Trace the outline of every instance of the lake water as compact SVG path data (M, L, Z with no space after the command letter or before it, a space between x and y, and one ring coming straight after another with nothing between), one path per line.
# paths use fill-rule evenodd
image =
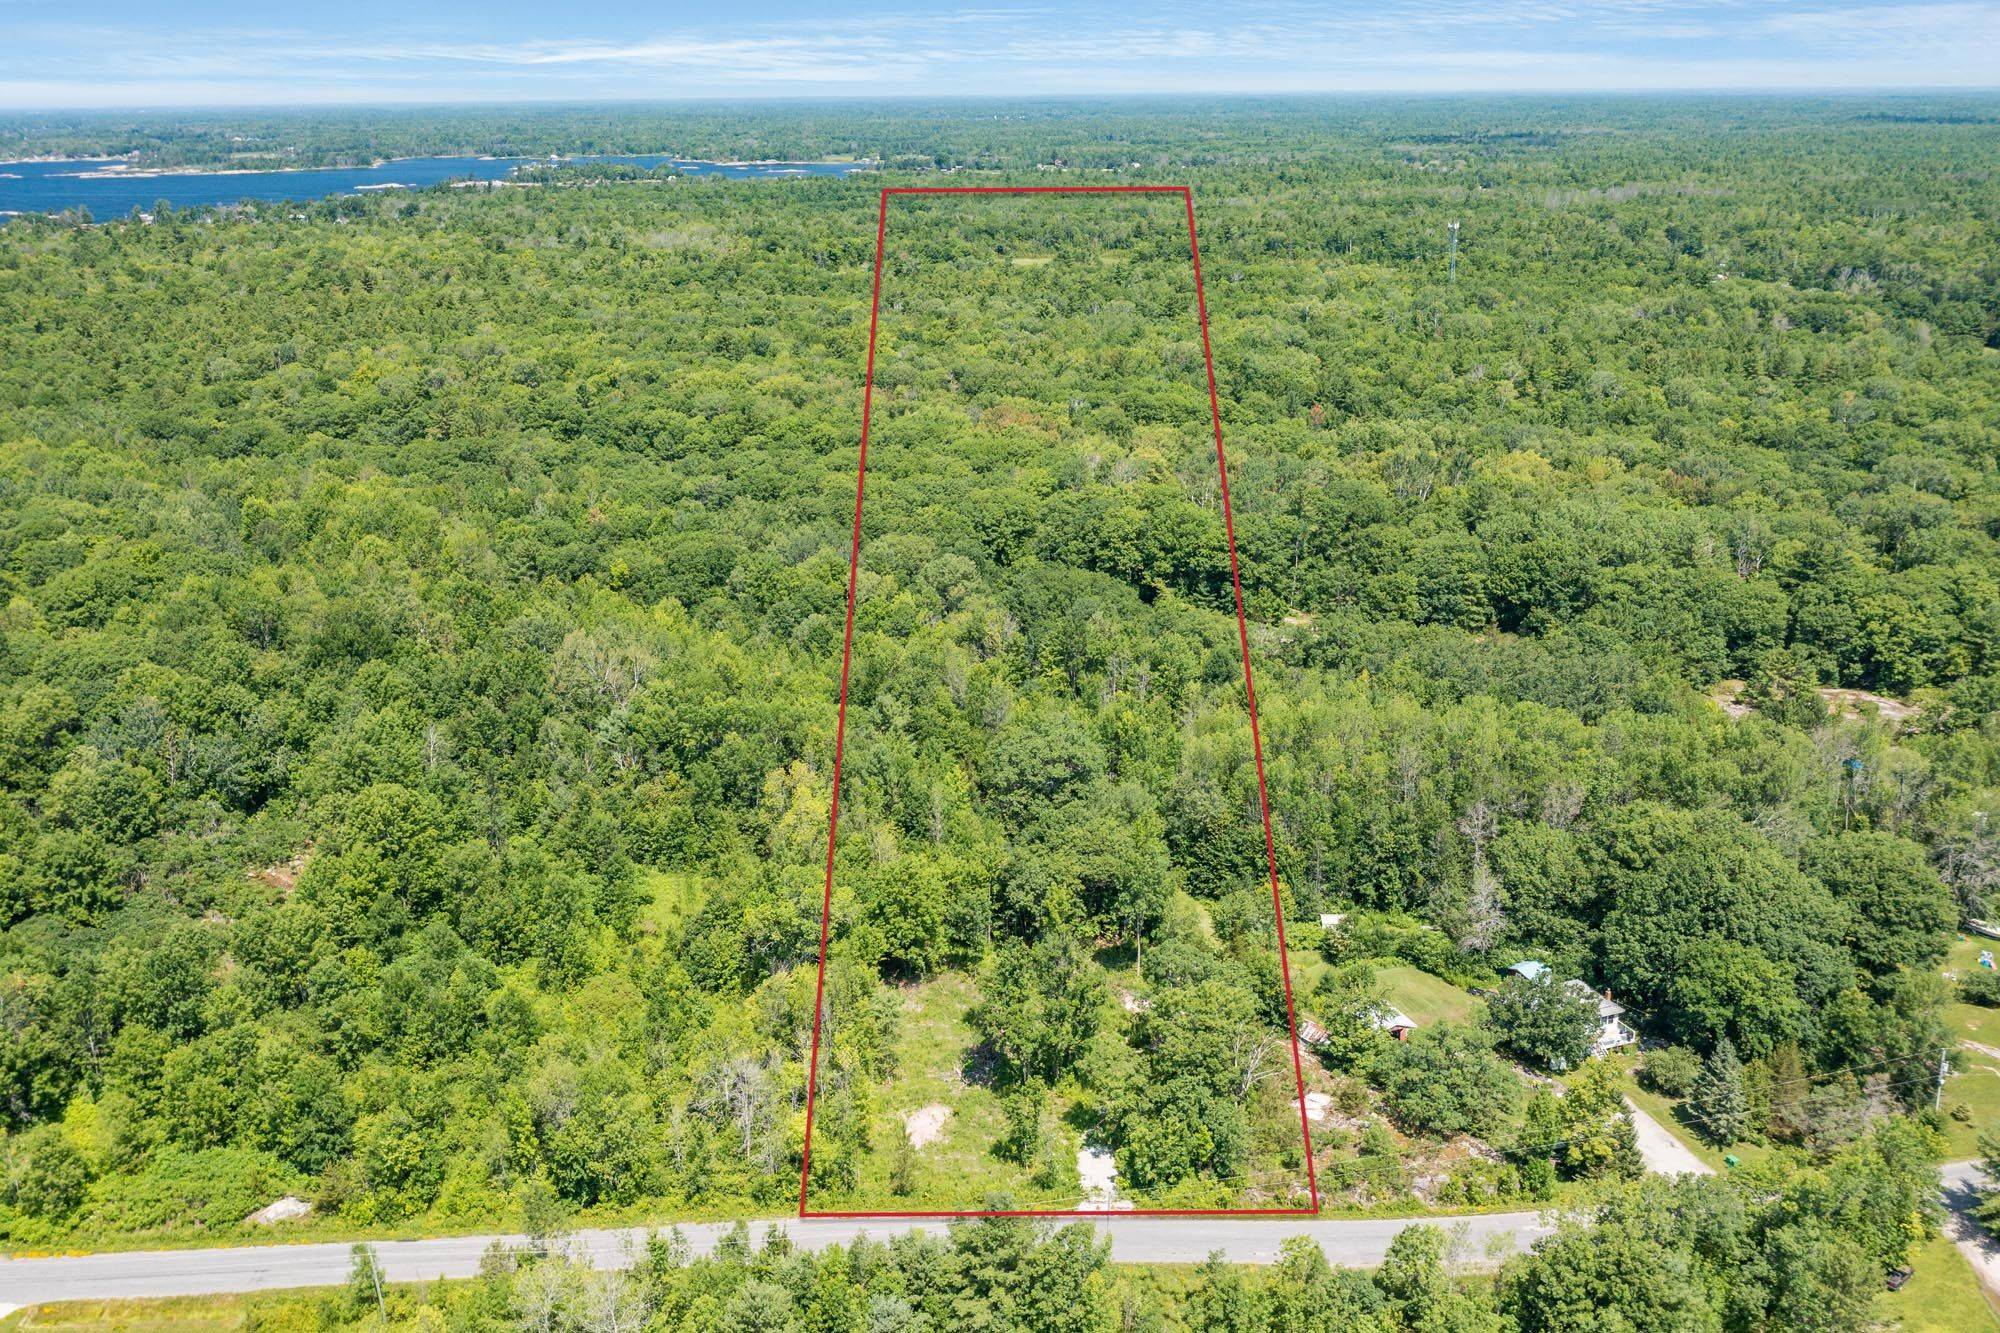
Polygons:
M82 206L100 220L123 216L136 207L149 212L160 199L180 208L255 200L271 201L302 200L396 188L420 188L455 179L500 180L520 165L545 159L456 157L395 160L378 166L266 172L180 172L145 176L126 171L100 176L85 175L117 164L111 160L0 163L0 214L55 211ZM689 175L780 179L807 176L838 176L870 168L867 163L778 163L726 164L653 156L577 157L568 161L625 163L650 168L668 164Z

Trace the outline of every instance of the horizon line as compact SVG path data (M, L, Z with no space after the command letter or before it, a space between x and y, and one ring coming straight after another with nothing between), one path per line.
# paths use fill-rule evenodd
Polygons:
M468 108L624 108L699 105L801 105L834 103L859 106L898 103L1088 104L1172 100L1211 103L1221 101L1354 101L1372 99L1439 101L1475 98L1517 100L1583 97L1622 101L1684 97L1760 97L1781 99L1952 96L2000 96L2000 83L1915 85L1687 85L1634 90L1586 86L1533 89L1470 86L1453 90L1420 89L1280 90L1223 89L1194 92L1167 90L1124 90L1115 92L997 93L905 93L693 94L677 97L480 97L427 100L359 99L296 102L251 100L239 102L0 103L0 114L83 114L263 111L302 112L353 110L417 111Z

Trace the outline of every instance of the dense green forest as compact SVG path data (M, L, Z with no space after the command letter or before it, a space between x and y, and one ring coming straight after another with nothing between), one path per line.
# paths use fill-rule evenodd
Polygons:
M1638 1166L1619 1065L1581 1062L1591 1017L1500 975L1523 958L1616 996L1650 1044L1646 1080L1718 1146L1753 1145L1779 1174L1833 1169L1928 1110L1947 1031L1945 949L2000 874L2000 349L2000 132L1990 98L1917 101L1272 105L952 115L901 109L630 117L554 147L885 158L884 176L785 182L605 181L548 170L531 186L0 228L0 1122L7 1134L0 1232L17 1244L223 1233L282 1192L309 1198L326 1226L486 1227L565 1210L658 1217L789 1208L797 1196L878 185L938 180L1191 183L1196 197L1293 980L1313 1022L1314 1164L1329 1208L1621 1199ZM1081 1151L1108 1154L1127 1203L1300 1205L1306 1180L1184 227L1176 199L899 200L886 260L813 1160L814 1202L943 1207L1077 1201ZM1924 1212L1893 1198L1868 1218L1905 1245L1792 1238L1829 1283L1895 1266ZM91 127L34 124L30 151L142 149ZM381 151L360 118L328 117L312 142ZM1411 992L1438 999L1407 1043L1379 1029ZM467 114L459 149L527 131Z

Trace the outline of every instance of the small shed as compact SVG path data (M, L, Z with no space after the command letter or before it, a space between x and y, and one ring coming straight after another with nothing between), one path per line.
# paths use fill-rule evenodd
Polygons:
M1372 1020L1373 1025L1379 1030L1386 1032L1398 1041L1407 1041L1417 1025L1412 1019L1398 1010L1390 1008L1377 1013Z

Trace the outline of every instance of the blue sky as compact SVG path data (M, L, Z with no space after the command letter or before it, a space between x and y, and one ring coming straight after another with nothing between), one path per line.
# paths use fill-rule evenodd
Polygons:
M2000 0L1741 0L1491 0L1377 0L1308 4L1255 0L1113 6L1084 0L958 5L906 0L855 3L742 0L730 5L578 3L274 0L0 0L0 105L56 107L817 96L1288 92L1760 89L1996 86L2000 74Z

